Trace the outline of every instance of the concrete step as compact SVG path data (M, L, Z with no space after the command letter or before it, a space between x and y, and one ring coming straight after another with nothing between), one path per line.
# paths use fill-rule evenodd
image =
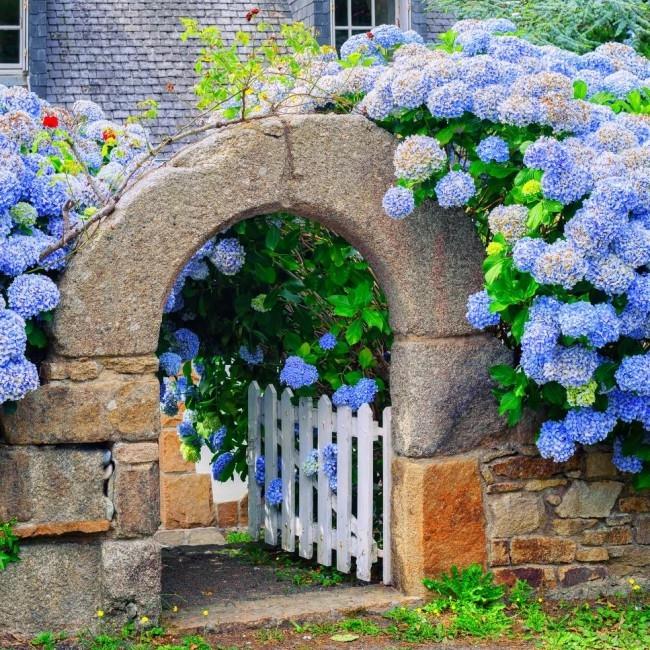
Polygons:
M231 627L254 627L266 625L275 625L290 621L325 620L352 614L356 612L381 613L395 606L416 604L421 600L416 597L409 597L392 588L379 585L373 585L365 587L339 587L327 590L268 597L257 600L233 600L224 602L217 600L211 605L181 609L177 613L167 612L164 617L164 626L174 631L185 632L197 632L222 630Z

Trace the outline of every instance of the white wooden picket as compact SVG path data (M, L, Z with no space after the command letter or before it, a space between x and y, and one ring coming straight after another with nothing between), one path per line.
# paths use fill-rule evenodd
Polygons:
M328 396L322 396L315 407L311 398L300 398L296 408L291 390L285 389L278 402L277 390L270 384L263 393L257 382L252 382L248 392L248 404L249 532L256 540L262 529L265 542L291 552L297 549L300 556L309 559L314 558L314 544L318 563L327 566L332 566L332 551L336 551L336 567L339 571L349 573L355 558L357 578L369 582L373 563L383 558L383 583L391 584L390 523L391 468L392 457L391 436L391 408L384 408L381 425L373 419L371 407L364 404L355 415L348 406L334 410ZM383 494L381 543L373 533L373 447L382 444L382 490ZM265 456L264 492L280 474L282 482L283 503L279 509L265 502L262 489L254 479L257 458ZM335 493L330 487L328 478L322 470L322 451L330 442L337 445L337 484ZM314 450L318 450L320 467L316 477L307 476L303 470L306 461Z

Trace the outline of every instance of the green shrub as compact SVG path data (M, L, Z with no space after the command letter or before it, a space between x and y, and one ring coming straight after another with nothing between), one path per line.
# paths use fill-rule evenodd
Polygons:
M461 603L487 607L502 600L505 592L504 587L495 584L492 572L485 572L480 564L474 564L462 570L453 565L449 574L444 574L437 580L425 578L423 582L426 588L441 595L451 601L457 601Z
M15 519L8 522L0 522L0 571L4 570L9 564L21 561L20 560L19 537L14 533Z

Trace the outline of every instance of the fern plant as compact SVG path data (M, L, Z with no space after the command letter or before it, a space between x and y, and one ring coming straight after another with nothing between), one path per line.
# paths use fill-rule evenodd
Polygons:
M446 12L459 19L507 18L513 20L522 34L538 44L551 44L581 53L592 50L601 43L612 41L629 43L646 56L650 55L650 0L462 0L427 0L426 5L429 10Z
M482 607L488 607L502 600L505 592L503 586L495 584L493 573L485 572L481 564L473 564L461 570L453 565L449 574L444 574L437 580L426 578L422 581L426 588L441 595L449 600L464 604L470 604Z

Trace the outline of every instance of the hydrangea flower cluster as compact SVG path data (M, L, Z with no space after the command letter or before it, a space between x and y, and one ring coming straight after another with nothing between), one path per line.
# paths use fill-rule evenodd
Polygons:
M229 451L227 451L215 457L211 466L213 479L217 481L223 480L224 476L234 459L233 453Z
M265 495L265 500L270 506L277 507L281 506L283 500L282 479L280 478L274 478L270 483Z
M319 470L320 465L319 460L319 455L318 450L313 449L308 455L302 466L302 470L305 476L309 478L312 478L316 476Z
M208 437L207 444L208 448L213 452L211 453L217 453L223 446L227 433L227 429L225 426L221 426Z
M318 343L319 347L324 351L328 351L332 350L336 345L337 341L335 335L328 331L319 338Z
M336 444L332 443L325 446L322 451L322 470L328 480L329 486L332 492L337 492L337 468L338 448Z
M239 350L239 357L246 363L251 366L260 365L264 359L264 355L263 351L260 346L257 346L254 352L252 352L245 346L241 346Z
M294 389L298 389L304 387L314 384L318 379L318 373L317 369L314 365L306 363L303 359L297 356L289 356L286 360L284 366L280 372L279 378L282 383Z
M42 336L42 321L59 303L59 292L54 281L56 273L65 267L71 244L40 260L43 251L58 241L64 233L63 206L70 201L69 227L78 226L107 200L114 189L104 178L103 171L110 167L112 177L130 178L138 165L143 164L149 148L148 136L140 125L123 126L107 121L100 107L89 101L76 102L69 111L49 104L25 88L0 86L0 306L0 403L19 400L39 386L37 367L29 360L30 353L25 328ZM70 156L63 166L63 150ZM94 188L88 180L88 175L94 177Z
M363 404L369 404L373 402L378 391L377 381L370 378L361 378L354 386L344 385L337 389L332 396L332 403L337 407L348 406L354 411L358 410Z
M264 486L265 480L265 457L261 456L256 459L255 468L255 479L256 483L260 486Z

